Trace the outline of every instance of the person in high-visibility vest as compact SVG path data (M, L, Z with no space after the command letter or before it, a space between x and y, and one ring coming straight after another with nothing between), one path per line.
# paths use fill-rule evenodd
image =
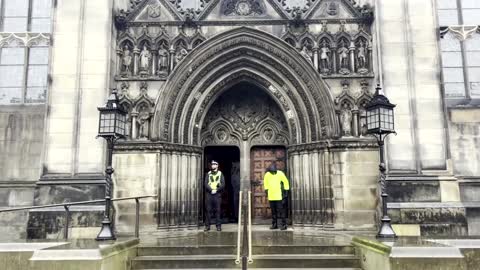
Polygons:
M281 170L277 170L275 162L269 166L264 176L264 189L268 198L270 205L272 216L272 225L269 229L278 229L277 220L278 218L281 219L281 225L280 230L287 230L286 215L286 210L284 207L283 200L287 199L287 195L289 188L289 182L286 176Z
M206 218L205 227L204 231L210 231L211 217L212 211L216 212L215 213L215 222L217 231L221 231L221 203L222 199L221 194L225 186L225 181L222 172L218 170L218 162L212 159L211 164L211 169L206 175L204 183L206 194Z

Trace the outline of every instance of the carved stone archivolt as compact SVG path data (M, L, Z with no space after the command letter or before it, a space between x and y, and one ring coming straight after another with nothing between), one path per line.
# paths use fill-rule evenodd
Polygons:
M267 90L271 84L279 91L290 106L289 112L284 114L292 115L287 121L300 129L295 130L297 134L297 142L309 141L336 136L338 121L334 111L333 99L328 88L309 62L305 60L298 54L277 38L267 33L249 28L243 27L223 33L203 43L183 60L176 69L176 74L168 79L164 87L165 99L157 101L155 113L154 130L156 139L182 143L201 144L200 140L194 141L194 135L202 124L200 115L204 113L202 106L208 107L220 94L222 90L213 91L224 84L224 80L243 72L257 76L268 82ZM195 119L195 123L191 123L191 119ZM207 83L212 80L216 83Z
M285 120L283 113L278 106L267 93L267 92L252 84L246 83L241 83L234 86L216 100L210 108L203 123L202 132L202 145L235 145L240 146L240 141L248 141L250 145L263 145L265 144L288 145L289 137L289 128Z

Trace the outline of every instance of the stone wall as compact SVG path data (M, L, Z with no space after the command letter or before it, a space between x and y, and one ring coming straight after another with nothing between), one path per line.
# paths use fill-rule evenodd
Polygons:
M142 232L160 227L166 228L170 226L177 227L197 226L202 221L201 202L203 188L202 183L201 157L200 153L172 152L164 152L159 149L155 151L140 150L132 151L118 150L114 156L114 185L115 198L135 196L154 195L159 197L141 199L140 214ZM115 218L116 228L119 233L130 234L134 233L135 217L135 200L115 202L116 214Z
M33 204L34 183L39 178L41 170L41 158L43 146L44 129L45 105L30 105L26 106L0 106L0 208L9 207L14 207L29 206ZM26 234L27 212L18 212L0 213L0 226L5 229L4 233L0 235L0 239L11 238L25 238Z

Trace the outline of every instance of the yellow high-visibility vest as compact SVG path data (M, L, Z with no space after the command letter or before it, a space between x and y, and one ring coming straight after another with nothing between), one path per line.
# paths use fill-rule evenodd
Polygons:
M269 172L266 172L264 176L264 189L269 191L268 192L268 200L271 201L278 201L282 200L282 194L281 183L283 183L284 189L285 190L289 190L289 182L287 178L283 172L279 170L277 170L276 174L273 174Z
M208 173L208 184L212 190L217 190L220 185L221 179L221 175L222 175L220 171L217 171L216 175L211 172Z

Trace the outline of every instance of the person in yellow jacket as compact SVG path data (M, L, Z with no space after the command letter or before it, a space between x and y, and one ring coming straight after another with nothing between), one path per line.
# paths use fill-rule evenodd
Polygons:
M289 189L289 182L286 176L281 170L277 170L275 163L272 163L267 170L264 176L264 189L268 198L270 205L272 216L272 225L269 229L278 229L277 220L278 218L281 219L281 230L287 230L286 215L286 210L284 207L283 201L287 196L287 192Z
M225 187L225 181L224 177L222 173L218 168L219 165L217 161L213 160L211 162L211 170L205 175L204 185L206 193L206 214L205 227L204 231L210 231L211 217L212 213L215 212L215 222L217 231L221 231L221 210L222 192Z

